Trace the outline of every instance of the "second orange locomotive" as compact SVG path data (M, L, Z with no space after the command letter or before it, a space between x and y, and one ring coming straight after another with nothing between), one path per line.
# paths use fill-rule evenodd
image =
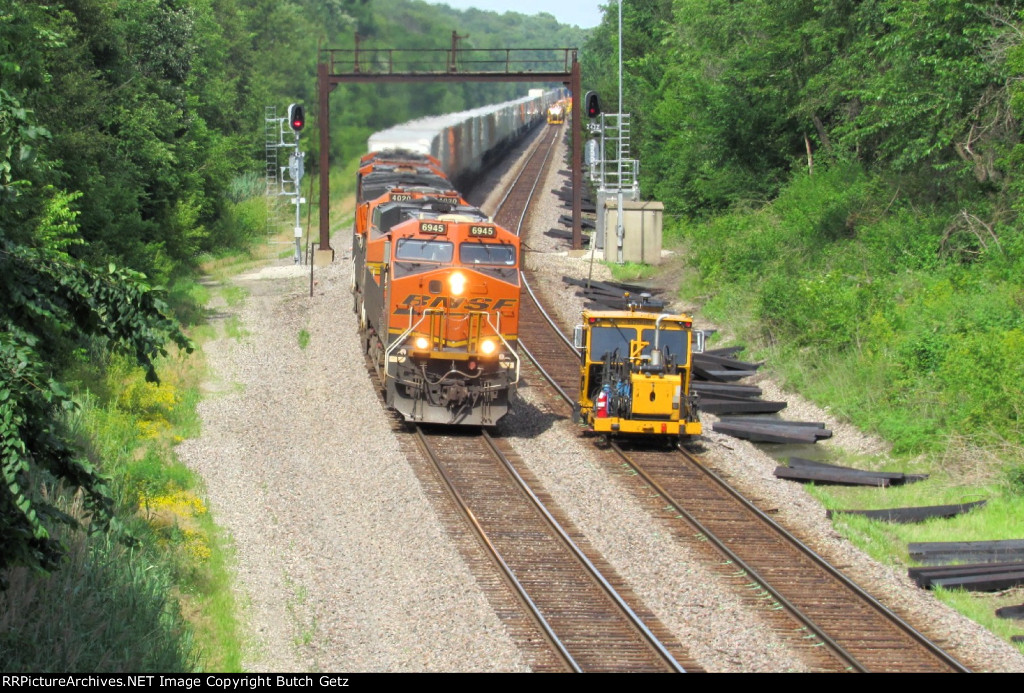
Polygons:
M519 379L520 362L516 352L518 330L520 245L518 236L491 222L480 210L468 205L457 193L435 185L398 187L360 205L353 241L354 278L352 287L364 346L384 384L386 402L410 422L492 426L508 411L509 401Z

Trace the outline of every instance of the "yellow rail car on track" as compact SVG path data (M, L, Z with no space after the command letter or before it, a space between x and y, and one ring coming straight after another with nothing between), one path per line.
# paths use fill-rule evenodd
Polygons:
M633 306L627 311L583 311L583 324L576 327L573 341L581 352L580 393L576 408L577 421L585 426L589 433L605 436L659 436L679 438L701 434L702 429L698 416L696 398L690 394L691 353L703 351L703 332L692 330L692 317L682 314L660 314L643 311L641 307Z

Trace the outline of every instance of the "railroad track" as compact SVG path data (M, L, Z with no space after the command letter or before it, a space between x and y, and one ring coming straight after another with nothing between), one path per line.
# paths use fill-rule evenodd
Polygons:
M561 392L563 396L575 401L578 394L579 354L560 329L551 329L555 322L544 308L532 285L533 276L522 262L520 275L525 294L521 295L519 323L519 347ZM551 163L549 159L555 140L562 133L562 128L548 128L530 151L522 169L497 207L495 218L500 224L522 236L522 230L528 219L531 203Z
M745 499L684 450L624 449L615 443L606 451L612 464L626 463L675 510L681 521L693 526L687 534L700 533L716 546L721 553L757 581L801 626L813 633L832 653L836 671L965 672L966 668L870 596ZM521 318L520 336L530 344L528 355L570 409L575 402L578 389L578 356L571 370L559 365L561 345L568 341L553 321L531 323L524 329Z
M515 468L514 455L505 442L484 432L460 433L417 430L416 437L425 455L429 457L459 508L514 590L568 670L592 672L682 672L684 668L664 643L664 627L650 627L639 617L572 539L573 531L564 529Z
M648 483L692 526L770 593L780 605L810 631L832 652L841 668L862 672L967 672L966 668L849 580L844 575L740 495L686 451L678 448L671 452L624 448L614 442L610 448Z
M499 615L535 670L591 672L678 672L697 669L665 627L643 608L630 606L638 601L599 558L588 558L588 546L557 511L545 506L544 495L530 489L537 484L518 469L509 444L482 431L405 425L394 416L394 431L406 455L432 497L439 500L439 493L426 475L439 479L450 502L439 506L451 531L461 536L462 551ZM525 205L543 174L553 132L546 132L533 147L525 170L520 173L511 195L502 204L508 210L520 204ZM465 541L465 526L471 527L477 541ZM374 379L376 373L368 361L367 370ZM503 577L497 585L495 566ZM452 505L460 516L453 521ZM483 550L490 559L479 559Z

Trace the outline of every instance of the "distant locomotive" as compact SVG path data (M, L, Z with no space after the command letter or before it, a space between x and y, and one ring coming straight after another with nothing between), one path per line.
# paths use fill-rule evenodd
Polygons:
M692 318L682 314L675 315L646 312L639 305L625 311L583 311L583 325L577 326L574 336L575 345L581 352L580 393L575 412L576 420L585 426L588 432L606 437L631 435L676 438L700 434L702 430L698 417L696 398L690 395L691 353L703 351L703 332L692 330Z

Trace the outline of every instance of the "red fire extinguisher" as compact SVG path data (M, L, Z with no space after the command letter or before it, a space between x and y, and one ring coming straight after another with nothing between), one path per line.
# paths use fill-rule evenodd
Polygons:
M608 409L609 389L606 385L597 396L595 408L597 418L608 418Z

